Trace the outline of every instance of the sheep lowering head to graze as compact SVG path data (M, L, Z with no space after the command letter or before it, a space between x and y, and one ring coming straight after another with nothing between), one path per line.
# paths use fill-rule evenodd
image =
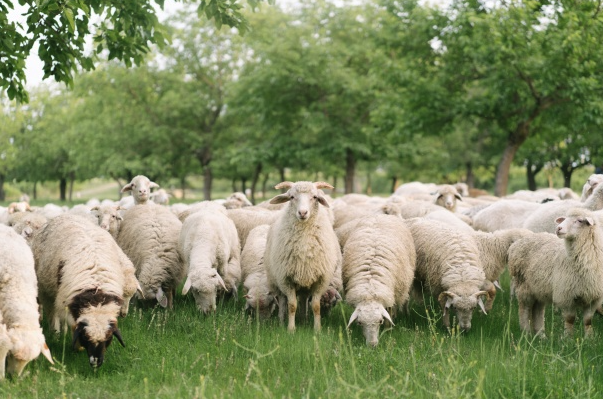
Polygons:
M141 204L146 204L150 198L152 188L159 188L159 185L157 183L153 182L144 175L137 175L132 179L130 183L126 184L121 190L122 194L128 191L131 191L136 205Z
M514 243L509 249L509 268L519 305L519 320L522 331L545 337L544 328L545 305L552 304L561 310L565 323L565 335L572 335L575 320L578 310L582 311L585 334L589 336L592 332L592 317L595 311L603 302L603 232L595 213L585 208L572 208L556 219L556 234L538 233L528 236Z
M288 188L287 192L276 196L270 200L270 204L286 204L270 228L268 235L264 260L271 292L279 292L279 316L284 322L285 308L288 312L288 330L292 333L295 329L295 316L298 305L297 295L300 291L312 298L311 305L314 316L314 329L318 332L321 328L321 299L333 280L337 269L341 269L341 251L333 227L331 217L327 211L329 205L320 188L333 188L329 183L301 181L296 183L282 182L275 186L276 189ZM342 276L337 276L339 281Z
M433 195L435 195L434 203L452 212L456 212L457 206L457 200L462 202L462 197L455 187L451 185L441 185L438 189Z

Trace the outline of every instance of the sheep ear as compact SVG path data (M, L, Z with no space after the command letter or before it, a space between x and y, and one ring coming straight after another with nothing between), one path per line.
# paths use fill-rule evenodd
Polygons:
M96 211L100 210L99 206L95 206L91 208L90 211Z
M149 188L158 188L160 187L157 183L150 181Z
M495 280L493 283L494 286L502 292L504 292L504 291L501 286L498 280Z
M167 296L164 293L161 287L159 287L156 294L156 298L159 303L159 305L163 307L164 308L166 308L168 304Z
M122 187L123 188L119 191L122 193L126 192L127 191L131 191L132 189L132 183L129 183Z
M334 189L334 188L331 184L321 181L319 182L315 182L314 184L317 189L327 188L330 189Z
M224 281L220 275L218 274L216 274L217 279L219 284L221 285L224 290L228 292L229 291L226 286Z
M585 222L590 226L596 225L595 224L595 223L594 219L590 217L586 217L585 219L584 217L584 222Z
M284 188L288 189L292 187L294 183L293 183L289 181L284 181L274 186L275 189L284 189Z
M457 193L456 195L455 193L455 197L459 200L462 201L462 197L461 195Z
M77 342L78 344L79 337L85 327L85 324L81 323L78 323L73 333L72 343L72 347L75 351L77 349L76 346Z
M395 325L392 320L391 317L387 311L382 305L381 308L381 315L389 321L389 322L392 326L396 326Z
M445 309L449 309L452 304L453 300L456 295L456 294L453 293L448 291L444 291L446 292L443 292L439 295L438 300L441 306ZM446 300L446 302L443 301Z
M320 195L317 196L317 201L322 205L326 207L326 208L330 208L330 206L326 199L322 196Z
M41 349L41 353L47 358L50 363L54 365L54 361L52 360L52 356L50 351L46 343L44 342Z
M188 276L183 287L182 294L182 295L186 295L190 289L192 285L192 281L191 280Z
M559 217L555 219L555 223L559 224L563 222L566 218L564 217Z
M120 330L116 327L115 328L113 331L113 336L115 336L122 346L123 347L125 347L125 344L121 335L121 334Z
M349 328L352 323L356 320L359 314L358 308L356 308L352 314L348 323L347 328Z
M141 299L145 299L144 294L139 282L137 280L137 285L136 290L138 294L143 298Z
M269 203L272 204L279 204L287 202L291 199L289 194L285 193L286 194L282 194L278 195L271 199Z
M477 299L479 307L480 307L483 313L487 315L484 304L482 298L484 295L487 299L489 296L489 295L487 291L480 291L472 295L477 298Z

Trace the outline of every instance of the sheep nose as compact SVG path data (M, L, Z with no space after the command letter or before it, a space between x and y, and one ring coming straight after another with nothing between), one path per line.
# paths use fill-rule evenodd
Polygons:
M299 210L298 213L301 218L306 218L308 213L308 211L306 210Z

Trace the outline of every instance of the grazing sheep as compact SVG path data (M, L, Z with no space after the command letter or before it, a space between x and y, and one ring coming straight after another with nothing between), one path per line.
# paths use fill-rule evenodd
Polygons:
M555 233L557 227L556 218L574 207L581 207L593 211L599 210L603 209L603 184L597 184L591 195L583 202L575 200L554 201L543 204L528 217L525 220L523 227L535 232L544 232Z
M301 181L296 183L282 182L275 186L276 189L287 188L288 192L276 196L270 200L271 204L287 203L277 219L271 226L268 235L264 261L271 290L279 291L279 316L284 322L285 300L287 304L288 316L288 330L292 333L295 329L295 316L297 308L297 292L307 293L311 299L311 305L314 316L314 331L321 330L321 299L327 291L337 269L341 267L341 251L333 228L332 221L326 209L329 205L320 188L333 188L329 183Z
M270 225L265 224L253 228L248 234L245 246L241 252L241 266L242 278L246 302L245 311L254 311L263 319L268 319L272 314L277 305L276 296L270 289L268 282L264 260L264 254Z
M64 214L53 219L35 234L32 240L32 248L39 287L39 300L53 330L59 334L61 325L65 323L72 327L73 334L72 343L73 348L84 347L88 354L90 366L97 368L103 364L106 350L114 336L125 347L116 321L125 303L125 289L130 283L125 269L134 269L109 233L88 220L77 215Z
M116 241L135 266L137 278L142 288L143 298L147 300L157 300L162 307L173 308L173 299L176 287L183 279L185 275L185 270L182 259L178 249L178 242L182 224L174 214L166 207L150 203L146 205L137 205L125 212Z
M531 202L519 200L504 199L493 203L480 211L473 216L473 228L480 231L491 232L499 230L524 227L523 225L527 217L538 209L542 205L535 202Z
M490 233L475 231L473 234L479 249L481 263L485 273L486 279L494 285L487 288L489 297L485 304L485 308L488 313L491 309L496 295L496 291L495 287L501 289L498 280L508 263L508 248L515 242L534 233L529 230L520 228L502 230Z
M473 310L478 306L486 313L482 298L488 296L488 292L483 289L489 285L480 262L480 256L478 247L472 235L443 225L435 221L414 218L406 220L413 237L417 258L417 264L415 274L415 287L421 288L437 298L443 312L443 326L450 329L449 308L455 309L460 329L464 331L470 330Z
M545 337L544 325L545 305L552 304L561 310L565 323L565 333L571 336L577 311L581 309L586 336L592 334L592 315L603 302L603 238L599 220L589 210L582 208L573 208L557 219L556 236L549 233L539 233L528 236L514 243L509 249L509 268L519 305L519 320L522 331Z
M152 188L159 188L159 185L149 180L146 176L142 175L136 175L131 181L131 182L123 186L120 193L124 193L128 191L132 191L132 196L134 199L134 205L146 204L150 198Z
M0 289L0 380L5 377L5 360L8 365L8 373L15 375L20 375L27 364L38 357L41 352L53 364L52 358L40 326L37 300L38 290L32 252L25 240L10 227L0 225Z
M237 295L237 288L241 277L240 254L240 247L234 223L224 214L199 211L190 215L183 223L179 238L178 245L187 269L187 277L181 294L185 295L192 289L199 310L206 314L216 310L216 298L219 288L232 293L235 299Z
M253 206L239 209L231 209L227 210L227 215L234 223L236 227L241 247L244 248L246 244L247 237L251 230L258 226L265 224L271 225L279 216L279 211L270 211L260 207Z
M402 219L396 216L384 215L375 215L352 221L353 229L349 235L343 248L342 276L345 289L345 301L355 309L350 318L348 327L355 321L362 326L367 345L375 347L378 342L380 324L387 321L393 325L390 314L395 308L402 309L409 299L409 293L412 286L416 261L416 256L412 235Z

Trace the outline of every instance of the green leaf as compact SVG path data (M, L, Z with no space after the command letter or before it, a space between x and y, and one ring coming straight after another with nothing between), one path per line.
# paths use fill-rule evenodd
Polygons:
M73 10L69 8L65 8L64 11L64 13L68 21L71 33L72 32L74 32L75 28L75 26Z

